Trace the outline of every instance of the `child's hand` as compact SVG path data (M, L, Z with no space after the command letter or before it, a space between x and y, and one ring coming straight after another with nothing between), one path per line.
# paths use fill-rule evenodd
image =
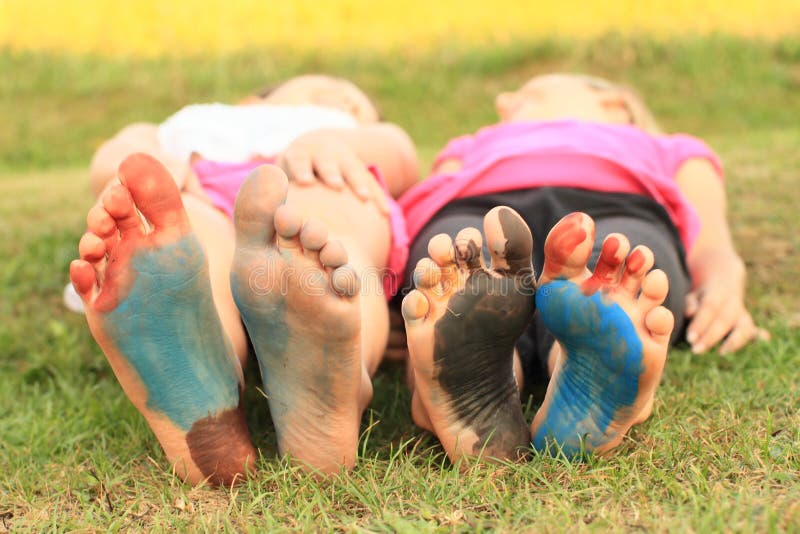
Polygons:
M687 328L687 339L694 353L704 353L724 339L718 351L723 354L733 352L758 339L765 340L769 339L769 332L756 326L744 303L745 277L744 266L738 257L709 256L699 274L695 288L686 298L685 315L691 319Z
M281 156L279 163L290 179L301 185L312 185L318 180L336 190L341 190L346 184L357 197L365 201L373 201L383 213L389 214L389 208L384 191L354 150L344 142L336 137L336 132L321 130L303 135L294 141Z

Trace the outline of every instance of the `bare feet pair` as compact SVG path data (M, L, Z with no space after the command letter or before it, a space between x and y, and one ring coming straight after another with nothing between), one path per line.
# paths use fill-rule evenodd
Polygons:
M628 254L628 244L622 235L607 239L594 276L585 268L593 240L593 222L579 213L561 222L547 239L546 262L535 302L564 349L543 405L529 431L522 416L512 363L513 346L530 319L534 304L530 259L531 235L519 216L506 207L488 213L484 227L492 255L492 270L480 264L481 234L473 228L463 231L454 247L449 238L439 236L430 243L431 258L417 268L418 290L408 296L403 307L416 383L412 407L415 421L436 433L452 459L483 452L492 457L514 458L531 443L543 449L550 438L568 451L584 446L601 452L617 445L629 428L649 415L672 325L670 313L659 306L667 292L667 281L658 271L645 277L653 258L646 248ZM88 323L128 397L145 417L179 475L192 482L233 483L251 468L256 457L241 409L242 373L213 304L205 254L192 232L176 186L164 167L147 155L130 156L120 167L120 184L110 189L87 217L88 231L80 241L80 258L71 264L71 280L86 306ZM237 251L230 276L233 293L256 350L281 451L326 474L355 464L360 417L371 397L371 385L362 364L357 279L340 244L328 240L325 228L284 205L289 184L281 170L265 165L245 182L236 207Z
M87 218L88 230L79 244L80 258L69 267L72 282L84 303L89 326L129 398L146 419L178 474L194 484L206 481L227 486L246 475L256 458L240 405L243 380L240 365L224 331L212 299L207 258L190 225L178 189L166 169L152 157L136 153L120 165L120 184L109 189ZM250 176L237 200L235 219L237 246L231 272L232 291L255 348L278 438L279 450L326 474L355 464L360 417L371 396L371 385L362 364L357 278L340 243L328 241L326 228L312 221L303 223L299 213L284 204L288 190L288 179L277 167L263 166Z
M546 239L544 268L534 298L531 261L532 237L522 218L508 207L497 207L484 218L484 230L491 259L491 269L482 264L482 234L472 227L460 232L454 242L444 233L429 241L429 257L418 262L414 275L416 287L406 298L402 306L415 382L411 412L417 424L437 434L451 460L478 455L503 459L517 459L532 447L543 452L554 446L570 457L589 451L601 453L616 447L633 425L646 420L652 409L654 396L663 368L674 318L662 305L669 285L663 271L653 271L653 254L643 245L632 250L624 235L610 234L603 242L600 257L592 274L587 267L594 242L594 223L587 215L575 212L558 222ZM524 420L513 370L515 344L532 317L534 305L557 340L554 350L557 360L544 401L529 430Z

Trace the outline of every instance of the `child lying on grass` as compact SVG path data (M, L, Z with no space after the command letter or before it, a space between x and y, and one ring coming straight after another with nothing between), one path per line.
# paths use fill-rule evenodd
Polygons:
M412 241L407 281L417 286L402 303L414 382L412 414L417 424L435 433L452 459L483 452L491 457L514 458L531 445L543 451L553 441L570 455L584 449L603 453L619 444L630 427L649 416L671 338L677 337L672 318L692 317L687 335L698 353L727 337L721 349L734 350L760 335L743 305L744 273L728 232L716 157L694 137L663 137L653 132L645 109L628 91L592 78L553 76L534 79L519 91L498 97L502 124L450 143L436 163L436 174L401 198ZM390 191L398 193L415 181L416 157L407 136L396 127L375 122L374 107L352 85L313 77L270 92L280 105L315 104L342 109L307 88L323 81L323 94L340 95L356 124L329 129L314 128L284 144L280 155L242 150L245 140L229 143L242 161L212 161L205 155L226 146L211 134L167 154L169 120L147 147L127 142L101 148L93 165L101 201L91 211L70 276L86 307L90 327L130 399L147 420L179 473L190 481L229 484L245 473L256 456L241 412L241 361L246 357L248 334L258 358L280 449L316 471L330 473L355 465L360 418L372 395L370 378L385 351L389 327L387 305L375 273L404 264L404 226L366 168L379 168ZM522 415L518 389L523 381L550 377L548 393L529 431ZM482 219L491 270L482 264L483 236L472 226ZM177 139L190 138L201 121L193 116ZM210 134L224 130L225 116L211 120ZM135 150L148 150L168 165L142 154L128 155ZM279 167L264 164L265 156L288 170L292 183ZM540 274L534 297L533 264Z
M195 484L205 480L226 485L245 474L256 457L241 410L242 362L247 356L248 333L258 359L281 451L324 473L355 464L360 418L372 395L371 377L383 356L389 329L387 301L379 287L402 218L385 191L398 193L417 180L416 152L407 135L397 126L380 122L371 101L350 82L325 76L302 76L283 83L264 97L252 96L239 106L194 106L183 110L161 125L136 125L125 129L99 149L92 163L92 182L101 199L87 216L88 230L79 244L80 259L71 264L71 280L84 303L88 324L130 400L147 420L179 475ZM265 164L272 160L290 171L295 180L290 184L279 167ZM368 169L369 164L380 170L383 184Z
M733 245L726 219L726 202L719 159L701 140L685 135L662 135L642 101L631 91L598 78L558 74L535 77L516 91L499 94L496 103L501 122L450 142L436 159L433 175L400 198L412 242L405 286L417 285L402 303L414 385L412 415L418 425L435 433L452 459L480 453L501 458L514 458L527 447L545 451L553 441L569 456L584 450L603 452L618 446L630 428L649 417L669 346L684 332L695 354L717 346L725 354L767 334L756 326L744 304L745 268ZM522 382L549 381L545 398L529 430L520 408L519 389ZM533 272L539 273L535 297L531 289ZM483 256L491 256L491 268L484 266ZM483 219L485 242L477 229Z

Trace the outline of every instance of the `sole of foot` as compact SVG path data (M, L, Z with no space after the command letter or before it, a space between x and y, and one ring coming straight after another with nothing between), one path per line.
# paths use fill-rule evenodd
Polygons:
M348 262L347 252L338 241L329 241L326 226L313 220L304 221L299 211L286 204L289 180L277 166L265 165L256 169L242 186L235 205L236 249L231 274L231 285L236 303L250 335L258 359L281 454L289 456L310 470L324 474L335 473L355 465L361 416L372 395L371 385L363 365L358 274Z
M417 424L435 433L452 461L475 456L518 460L530 446L530 434L523 416L513 366L515 343L532 318L534 302L533 272L531 262L532 238L528 227L517 213L506 207L497 207L489 212L484 219L484 230L491 258L491 268L484 265L481 251L484 238L476 228L466 228L457 235L455 242L445 234L436 235L429 243L429 256L417 264L414 274L416 289L405 297L402 307L414 380L412 415Z
M84 304L89 327L130 400L145 417L178 475L196 485L205 481L226 486L244 477L256 457L240 405L242 378L240 366L213 304L206 255L192 231L174 181L162 164L146 154L134 154L121 163L118 176L121 183L109 188L87 217L88 230L79 243L80 259L71 262L70 277Z
M562 219L550 232L545 243L545 261L536 296L536 306L545 324L556 338L556 362L543 404L536 415L531 428L534 448L540 451L550 450L553 444L570 458L591 452L602 454L618 446L632 426L649 417L666 358L669 340L674 324L672 313L662 306L669 287L666 275L661 270L653 270L653 254L647 247L637 246L631 253L629 241L622 234L611 234L605 238L593 273L587 267L594 243L594 221L584 213L573 213Z

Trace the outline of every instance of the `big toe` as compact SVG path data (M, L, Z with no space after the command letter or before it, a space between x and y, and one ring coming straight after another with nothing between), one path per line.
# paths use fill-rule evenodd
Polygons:
M544 248L545 258L540 284L562 277L570 279L581 276L587 271L586 266L592 251L595 227L594 222L586 213L574 212L564 217L552 228L547 237Z
M492 209L484 218L484 231L492 262L492 269L500 271L507 271L513 274L524 272L532 272L532 236L529 228L521 216L509 207L499 206Z
M136 153L125 159L120 165L118 173L121 183L127 187L137 208L148 221L157 229L172 228L177 227L183 232L187 232L190 227L187 214L184 209L180 193L174 179L164 165L152 156L142 153Z
M262 165L251 172L238 193L235 204L234 213L237 246L250 247L264 247L275 238L275 213L279 206L285 202L288 191L288 179L281 169L273 165Z

